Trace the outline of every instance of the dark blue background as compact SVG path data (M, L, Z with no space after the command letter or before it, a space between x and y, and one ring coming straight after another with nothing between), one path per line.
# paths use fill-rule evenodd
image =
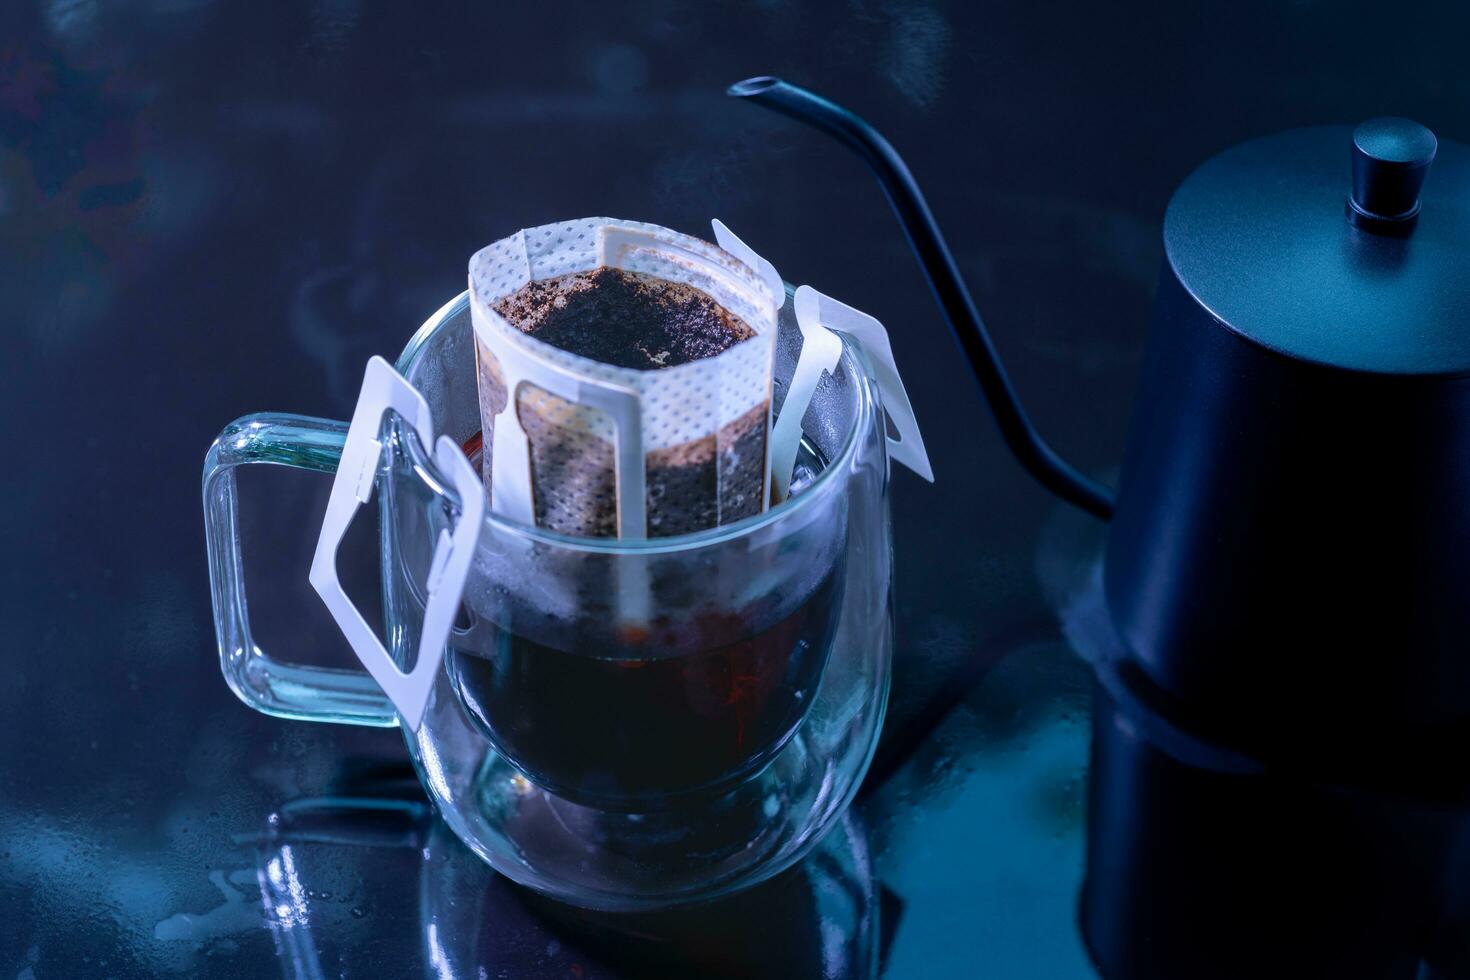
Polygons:
M1085 816L1087 678L1057 630L1056 613L1099 544L1098 527L1055 506L1008 458L876 187L855 160L810 132L721 95L732 80L774 72L860 109L903 150L925 187L1038 427L1082 469L1113 476L1160 253L1159 221L1172 188L1196 163L1238 140L1277 129L1391 113L1415 116L1449 139L1470 140L1470 89L1464 4L924 2L752 3L496 4L52 0L9 4L0 16L0 315L4 329L0 624L0 970L23 977L275 974L277 946L258 913L248 836L284 802L330 791L354 761L402 758L396 734L277 722L248 712L222 684L214 652L198 491L200 461L215 432L241 413L270 409L346 418L367 356L395 354L426 315L463 288L468 254L514 228L595 213L646 219L703 236L719 216L782 270L877 315L890 327L938 479L895 478L898 646L889 736L861 811L889 900L889 975L1087 976L1072 922ZM344 661L304 576L324 486L273 472L244 481L253 609L264 644L289 657ZM385 877L370 847L319 856L341 897L318 910L316 935L339 945L325 971L364 977L407 967L421 944L412 881ZM567 975L570 960L559 940L534 961L549 975ZM578 959L578 969L617 971L616 953ZM514 934L534 947L535 918Z

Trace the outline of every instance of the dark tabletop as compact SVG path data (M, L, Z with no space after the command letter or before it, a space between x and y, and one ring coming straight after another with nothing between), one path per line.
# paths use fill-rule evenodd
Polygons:
M1089 754L1104 735L1109 779L1149 750L1095 687L1087 662L1102 526L1053 502L1009 458L875 184L855 160L815 134L721 94L736 79L771 72L831 94L863 112L901 148L924 185L1037 426L1070 461L1105 480L1116 475L1160 254L1160 219L1172 189L1199 161L1240 140L1274 130L1388 114L1413 115L1449 139L1470 140L1464 3L1373 5L1304 0L1053 4L1033 0L714 4L667 0L602 5L46 0L0 11L0 308L7 345L0 402L11 463L0 474L4 682L0 682L0 976L596 976L803 971L852 976L879 962L888 976L1091 977L1077 922L1088 831ZM596 213L645 219L703 236L718 216L782 270L877 316L889 326L938 481L894 478L897 661L885 740L852 818L795 874L728 904L633 922L579 915L519 894L445 834L412 784L399 734L274 720L248 711L222 683L213 638L198 487L203 453L225 422L257 409L347 418L366 357L396 354L424 317L463 288L469 253L518 227ZM345 664L349 655L305 579L326 480L275 470L241 476L252 612L263 646L290 658ZM1379 846L1379 824L1346 819L1322 868ZM1108 827L1168 808L1135 783ZM1170 756L1208 785L1231 764L1181 751ZM1454 887L1401 882L1401 908ZM279 896L266 869L285 859L300 886ZM1381 962L1412 970L1425 952L1400 944ZM1107 878L1091 895L1121 915L1139 896L1106 894ZM1088 927L1095 946L1128 925L1103 918Z

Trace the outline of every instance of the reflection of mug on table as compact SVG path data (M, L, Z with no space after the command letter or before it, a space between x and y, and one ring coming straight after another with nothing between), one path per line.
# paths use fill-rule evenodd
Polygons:
M821 977L860 980L877 976L880 948L880 905L863 823L846 815L808 858L771 882L720 901L635 915L597 913L535 898L513 887L472 857L417 798L394 780L367 779L352 796L296 799L269 815L255 844L265 915L285 976L313 979L366 967L370 975L477 977L578 976L591 980L626 976L729 977ZM420 943L392 942L393 959L363 937L414 926L415 908ZM332 899L346 868L370 914L360 920L361 906ZM391 797L372 796L375 783Z

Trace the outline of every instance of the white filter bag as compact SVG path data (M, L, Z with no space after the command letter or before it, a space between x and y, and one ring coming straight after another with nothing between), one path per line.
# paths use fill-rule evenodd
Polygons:
M474 253L468 269L485 448L483 472L493 511L565 534L630 538L668 536L726 524L765 510L771 499L770 431L772 362L778 312L785 298L773 269L717 224L717 234L745 253L745 261L710 243L651 224L605 218L586 218L521 230ZM665 368L641 369L616 366L551 345L514 325L496 308L526 285L603 268L639 274L700 292L749 329L750 335L719 353Z

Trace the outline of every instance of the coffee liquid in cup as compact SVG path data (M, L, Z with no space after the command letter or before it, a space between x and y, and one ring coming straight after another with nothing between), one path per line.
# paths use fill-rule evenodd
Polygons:
M691 795L729 788L767 763L788 742L812 702L830 651L843 593L843 564L834 562L795 603L773 595L734 610L659 613L642 634L618 631L605 622L558 625L534 608L512 606L507 616L516 629L483 624L495 637L472 653L450 649L448 671L462 705L499 753L539 785L570 801L603 809L658 810Z

